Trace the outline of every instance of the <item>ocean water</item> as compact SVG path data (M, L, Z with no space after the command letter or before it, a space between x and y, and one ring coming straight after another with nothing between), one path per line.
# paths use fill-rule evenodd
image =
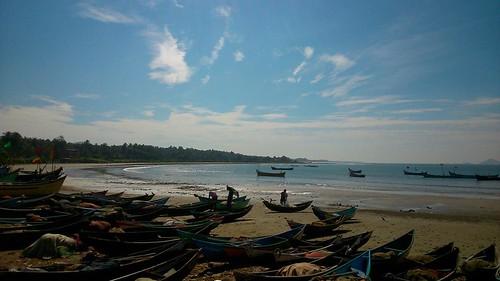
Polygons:
M367 202L365 207L384 207L374 205L378 201L368 194L378 194L378 196L417 195L445 196L449 197L500 199L500 181L478 181L474 179L435 179L404 175L403 170L407 165L399 164L328 164L318 164L318 167L307 167L303 165L294 165L294 170L286 171L286 178L256 177L256 170L271 171L271 164L187 164L113 167L85 170L68 170L71 185L115 189L122 188L136 193L153 192L157 194L207 194L209 190L224 192L226 185L234 186L243 193L254 198L269 197L277 199L281 191L286 188L295 200L306 198L325 203L332 202L356 203ZM411 165L409 170L427 171L432 174L447 174L450 170L463 174L500 174L500 166L480 165ZM356 170L361 169L367 178L353 178L348 175L348 167ZM331 198L332 190L343 194L351 193L356 195L340 198ZM280 165L272 164L281 167L290 167L285 164Z

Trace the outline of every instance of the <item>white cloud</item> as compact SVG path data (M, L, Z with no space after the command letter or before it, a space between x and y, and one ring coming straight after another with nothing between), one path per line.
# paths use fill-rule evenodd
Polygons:
M211 56L209 57L204 57L203 59L203 63L211 65L212 64L217 60L219 56L219 52L221 51L224 46L225 39L224 36L221 36L215 45L211 53Z
M346 70L353 66L355 62L351 60L344 55L340 54L331 55L325 54L326 55L322 55L320 59L325 62L327 62L333 64L335 68L335 71L339 72L342 71Z
M418 109L407 109L401 110L391 111L391 113L396 114L417 114L435 112L440 112L443 110L440 108L420 108Z
M293 71L293 75L295 76L305 67L306 63L305 61L303 62L296 67Z
M295 78L297 77L288 77L286 80L287 82L292 83L300 83L301 79L301 77Z
M336 105L340 107L343 106L369 105L379 105L394 104L409 103L418 101L420 100L403 99L397 96L389 95L384 95L386 96L381 96L370 98L353 98L337 102Z
M75 98L86 99L99 99L100 97L100 95L89 93L78 93L74 95Z
M317 83L323 79L324 78L324 74L320 73L321 74L317 74L314 78L314 79L309 82L312 84L313 84Z
M175 7L180 8L184 8L184 5L180 4L179 0L172 0L173 3Z
M163 33L150 32L149 34L152 35L154 41L153 45L154 53L154 57L149 66L152 71L148 74L151 79L157 80L164 84L173 85L188 82L192 74L192 72L185 60L186 52L182 45L178 44L177 40L169 31L166 26Z
M206 84L208 83L210 79L210 75L208 75L204 76L201 80L202 84Z
M149 117L154 117L155 113L153 110L146 110L144 111L143 112L144 116Z
M271 113L267 114L263 114L262 117L263 118L267 120L282 119L284 119L288 117L287 114L279 113Z
M79 15L84 18L88 18L96 20L101 22L108 23L131 24L143 22L141 18L134 16L128 16L109 8L96 7L88 3L82 3L78 5L80 8Z
M245 56L243 52L239 50L238 49L235 53L234 51L233 57L234 55L234 60L238 62L240 62L244 60Z
M320 95L323 97L339 97L347 95L350 92L356 88L360 86L367 80L371 77L370 76L354 75L347 78L341 79L337 84L332 87L321 92Z
M500 104L500 98L496 97L482 97L474 100L465 102L465 105L473 106L490 105Z
M217 15L225 18L229 18L231 17L231 13L232 11L231 7L227 6L218 6L215 10L215 11Z
M313 55L314 53L314 49L312 47L308 46L306 48L305 46L303 53L306 59L310 59Z

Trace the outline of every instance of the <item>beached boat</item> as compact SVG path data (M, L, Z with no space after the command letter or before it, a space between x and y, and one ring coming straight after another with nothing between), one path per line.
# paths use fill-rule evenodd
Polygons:
M195 197L201 202L215 202L213 201L222 202L227 202L227 198L223 198L219 199L216 200L211 198L200 195L194 194ZM243 201L247 199L246 196L242 196L240 197L233 197L232 201L234 202Z
M338 217L342 216L348 218L346 219L351 219L355 216L357 209L357 207L353 206L342 210L330 212L324 210L317 206L313 205L311 208L318 219L323 220L328 219L334 217Z
M61 176L63 172L63 168L59 167L58 169L48 172L42 173L38 171L20 171L15 179L16 182L25 182L32 181L47 180L51 180L56 179Z
M201 257L201 251L198 249L189 249L180 255L154 265L112 280L110 281L123 281L146 280L166 281L183 280L191 271Z
M304 227L299 227L278 234L252 238L244 238L240 239L231 237L214 237L195 233L191 233L179 230L178 235L183 239L190 241L198 247L202 249L203 255L209 259L239 259L258 258L265 254L270 254L269 250L282 249L289 247L291 244L291 240L299 239L303 236Z
M493 244L473 255L467 258L462 266L462 272L467 278L467 280L482 280L489 281L498 280L495 275L500 268L496 255L496 246L497 245Z
M162 215L173 216L184 216L191 215L192 212L198 212L206 210L207 210L214 207L213 203L209 202L195 202L197 203L192 203L184 204L177 206L166 206L162 208L162 212L161 213Z
M475 178L479 181L495 181L500 180L500 176L498 175L476 175Z
M124 256L134 252L155 248L162 246L172 245L179 242L179 238L175 237L155 238L149 241L123 241L119 239L113 238L105 238L99 237L89 236L85 237L83 241L88 245L93 247L100 253L105 254L109 256Z
M347 237L333 236L335 237L325 240L299 240L293 241L293 245L299 249L304 250L312 250L323 247L327 246L326 250L334 252L341 252L342 249L344 249L344 255L348 255L358 250L359 248L367 243L371 237L372 231L362 233Z
M62 176L55 179L35 181L29 182L14 182L0 183L0 196L22 196L20 195L29 196L41 196L59 192L67 176Z
M278 212L291 213L302 211L306 209L311 205L313 201L309 201L296 204L289 205L285 205L275 204L270 201L264 200L263 198L263 203L266 207L272 211Z
M317 221L307 224L303 224L287 219L287 222L290 228L294 228L299 227L305 225L304 235L308 237L322 237L332 235L332 231L339 227L345 222L346 218L341 216L339 217L334 217L324 220Z
M398 268L402 263L404 258L408 255L413 244L414 240L415 231L411 229L411 231L392 241L371 250L372 256L372 278L377 279L382 278L386 273L393 272L397 272Z
M403 171L405 175L409 175L422 176L427 174L428 173L424 171L420 172L413 172L405 170L403 170Z
M248 206L241 209L225 210L211 211L197 212L195 211L191 212L191 216L192 214L196 219L194 220L213 219L220 220L222 224L223 223L227 223L232 222L238 219L243 217L249 213L253 207L253 204Z
M160 263L175 256L179 256L185 244L181 241L171 246L154 248L144 251L133 253L125 257L107 258L103 258L90 261L78 269L64 270L64 265L54 266L49 267L31 268L22 269L17 271L0 271L0 280L5 281L30 280L31 281L77 281L100 280L108 280L132 273Z
M256 172L258 177L259 176L276 177L285 177L285 172L264 172L257 169Z
M271 166L271 169L274 170L294 170L294 167L279 167Z
M215 202L215 210L229 210L229 211L233 210L242 209L248 206L250 201L250 199L242 199L244 200L233 201L231 202L231 206L228 207L227 205L227 201L225 202Z

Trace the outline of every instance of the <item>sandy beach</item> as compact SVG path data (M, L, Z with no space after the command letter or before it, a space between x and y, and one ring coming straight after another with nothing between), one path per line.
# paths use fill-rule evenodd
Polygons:
M449 242L454 242L460 250L460 256L464 258L491 244L500 242L500 207L499 200L462 198L435 198L431 196L414 196L410 198L385 194L379 198L385 204L390 204L391 200L409 200L409 206L418 202L422 204L431 206L436 201L443 202L443 199L449 207L446 212L432 213L432 208L422 211L410 212L367 209L360 209L355 218L359 222L342 226L342 230L349 230L344 236L349 236L370 230L374 231L371 239L362 249L368 249L382 244L391 240L412 229L416 230L416 239L410 254L420 254ZM272 234L289 229L285 217L303 223L307 223L317 220L310 208L303 212L288 214L274 213L265 208L259 198L252 198L253 210L241 221L218 226L212 233L216 235L227 236L254 236ZM197 266L187 280L232 280L232 274L228 272L212 274L204 273L209 266L206 262ZM169 204L178 204L198 201L192 196L170 196ZM89 191L84 186L64 185L62 192ZM71 165L71 168L87 168L100 166L83 164L81 165ZM331 192L332 203L337 203L335 191ZM298 202L297 198L289 197L290 202ZM4 257L8 253L1 253ZM102 189L106 189L103 185Z

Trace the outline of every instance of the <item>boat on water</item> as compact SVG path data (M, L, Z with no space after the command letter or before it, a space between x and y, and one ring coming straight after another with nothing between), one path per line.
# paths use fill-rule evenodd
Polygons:
M453 172L449 171L449 175L456 178L462 178L471 179L475 179L476 177L476 175L470 175L460 174Z
M304 167L311 167L316 168L320 166L316 165L308 164L309 165L304 165Z
M276 177L285 177L285 172L264 172L257 169L256 171L257 175L257 176L261 176Z
M22 196L22 195L31 197L32 196L41 196L59 192L67 176L64 175L54 179L33 181L23 182L0 182L0 196Z
M362 172L361 168L360 170L354 170L350 168L348 168L349 172L349 173L353 173L357 174L362 173Z
M407 175L423 176L427 174L428 174L428 173L424 171L420 172L413 172L405 170L403 170L404 174Z
M481 181L496 181L500 180L500 178L498 174L496 175L475 175L476 180Z
M277 167L271 166L271 169L274 170L292 170L295 168L293 167Z
M365 178L366 176L366 175L359 173L352 173L352 171L349 175L350 177L354 177Z

